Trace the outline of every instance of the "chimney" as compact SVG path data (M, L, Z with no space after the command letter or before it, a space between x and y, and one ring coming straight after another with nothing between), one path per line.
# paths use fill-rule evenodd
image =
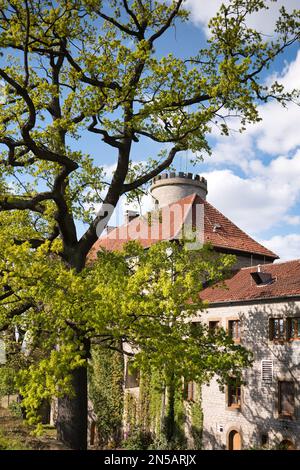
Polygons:
M111 226L107 225L106 228L106 233L108 234L116 228L115 226Z
M132 220L139 216L139 212L131 210L126 210L125 213L124 217L124 221L125 225L129 224Z
M159 175L152 180L152 184L150 191L153 197L155 203L159 208L166 206L195 193L204 200L206 199L207 191L207 181L199 175L194 175L191 173L177 172L179 173L172 172Z

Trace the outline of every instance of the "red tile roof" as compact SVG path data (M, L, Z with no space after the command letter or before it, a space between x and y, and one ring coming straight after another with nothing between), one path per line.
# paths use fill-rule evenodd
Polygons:
M261 285L257 285L249 273L258 271L257 266L250 268L243 268L233 274L231 278L225 281L223 286L214 286L205 288L200 294L201 298L208 301L210 304L226 302L234 302L253 301L263 299L271 299L285 297L300 296L300 259L281 263L269 264L261 266L261 271L272 274L272 280L270 284Z
M160 240L171 240L176 238L188 220L192 220L195 225L196 205L203 205L204 211L204 243L210 242L214 248L229 250L231 252L244 252L264 256L269 260L275 260L278 256L254 240L239 228L210 204L194 193L166 207L162 208L160 213L154 211L143 216L138 217L132 220L129 224L118 227L111 231L106 235L99 238L92 248L89 255L89 260L95 259L97 251L101 247L111 250L120 250L125 242L132 240L137 240L146 248ZM151 214L153 218L149 224L149 215ZM167 219L168 223L161 223Z
M274 259L278 259L277 255L254 240L214 207L206 201L201 201L204 205L204 224L205 242L210 242L214 248L225 248L231 251L240 251L265 256ZM217 225L220 228L213 230Z

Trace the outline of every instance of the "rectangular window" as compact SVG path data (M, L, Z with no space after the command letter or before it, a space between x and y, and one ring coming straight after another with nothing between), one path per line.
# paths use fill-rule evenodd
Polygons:
M279 381L278 384L278 391L279 399L278 401L279 405L279 409L278 409L280 417L285 417L290 418L294 415L295 407L295 399L294 382L288 381Z
M293 340L299 340L300 338L300 317L296 317L294 318L290 318L287 320L288 326L288 339Z
M271 319L270 320L270 335L269 335L271 340L278 340L282 341L286 339L286 329L285 322L284 318L273 318Z
M229 382L227 388L228 403L228 407L235 408L240 408L241 404L241 387L240 380L236 378L232 378Z
M220 322L218 321L209 321L209 332L212 334L216 332L217 332L220 327Z
M240 320L230 320L228 323L228 332L230 337L235 341L239 341L240 339Z

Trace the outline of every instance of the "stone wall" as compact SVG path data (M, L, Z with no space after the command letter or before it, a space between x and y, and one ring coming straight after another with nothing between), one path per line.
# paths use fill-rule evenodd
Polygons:
M232 409L227 407L226 391L221 391L216 381L212 381L209 386L202 386L202 402L204 418L203 427L203 445L205 449L220 449L228 447L228 437L231 430L236 430L241 434L243 448L261 447L263 434L268 436L268 445L272 447L277 445L284 440L291 440L296 448L300 449L300 341L294 341L277 344L269 339L269 319L273 317L286 317L300 316L300 302L280 303L259 303L255 305L241 306L227 306L209 309L201 315L201 321L206 322L220 320L222 326L227 329L228 319L241 319L241 344L252 351L254 355L253 367L246 370L243 378L245 382L241 391L241 409ZM295 384L295 415L293 419L283 419L278 416L278 380L293 380ZM273 364L273 376L271 384L262 382L261 365L261 360L271 360Z

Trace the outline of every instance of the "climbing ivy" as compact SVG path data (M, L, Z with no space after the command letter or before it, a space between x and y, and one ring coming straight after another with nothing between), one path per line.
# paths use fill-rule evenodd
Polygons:
M95 346L92 351L92 357L89 372L89 395L92 402L95 415L98 434L99 447L118 447L122 438L122 428L124 401L123 384L124 371L123 368L123 358L120 353Z
M198 384L196 384L195 398L195 402L192 403L190 407L191 431L192 436L193 440L193 448L199 451L202 447L202 441L203 419L203 414L201 400L201 386Z
M161 371L148 368L140 372L140 382L139 395L133 394L130 390L126 390L124 407L125 411L125 440L122 445L128 449L146 449L148 444L150 449L186 449L188 446L197 449L201 448L202 428L202 416L200 392L200 386L197 384L196 398L194 403L187 403L184 396L182 379L176 376L175 374L166 381ZM188 445L188 440L186 435L185 424L188 417L190 423L192 444Z

